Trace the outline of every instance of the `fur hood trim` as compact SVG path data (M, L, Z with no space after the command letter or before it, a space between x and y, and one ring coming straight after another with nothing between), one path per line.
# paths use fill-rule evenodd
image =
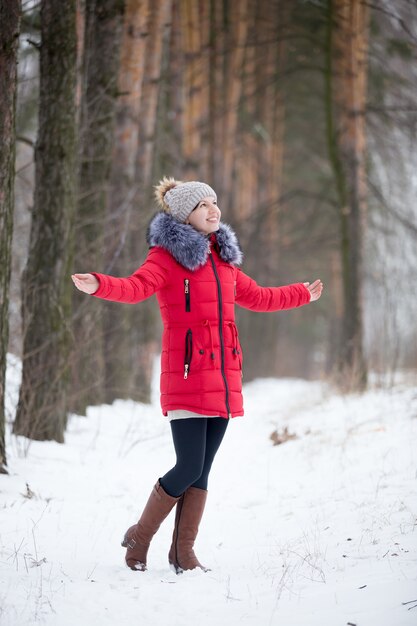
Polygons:
M193 271L204 265L207 261L209 252L209 237L199 232L191 225L181 223L165 212L159 212L152 219L147 230L147 241L150 246L158 246L168 251L175 259L179 263L188 269ZM235 233L228 224L220 222L219 230L214 234L219 248L219 254L223 261L236 265L240 265L243 259L243 255Z

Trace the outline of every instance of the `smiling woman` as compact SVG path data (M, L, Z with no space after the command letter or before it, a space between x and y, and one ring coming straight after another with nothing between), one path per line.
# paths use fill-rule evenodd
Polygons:
M242 254L236 235L227 224L220 222L221 215L215 191L206 183L196 181L184 182L165 177L156 187L155 195L163 211L156 214L149 225L148 233L149 253L145 263L128 278L119 278L97 273L72 275L77 288L96 297L126 303L136 303L156 294L164 327L162 339L161 364L161 403L163 414L169 418L177 460L175 466L157 480L139 521L126 531L122 545L127 548L126 563L133 570L145 571L147 554L151 539L173 507L177 506L173 537L168 559L176 572L203 567L195 555L193 547L206 502L208 478L214 458L221 443L230 419L243 415L242 380L242 352L235 320L235 304L256 311L265 312L302 306L320 297L322 285L319 279L313 283L298 283L281 287L262 287L238 268L242 261Z
M218 230L221 216L221 212L217 204L217 199L213 196L208 196L202 199L189 216L186 223L190 224L199 231L205 234L209 234Z

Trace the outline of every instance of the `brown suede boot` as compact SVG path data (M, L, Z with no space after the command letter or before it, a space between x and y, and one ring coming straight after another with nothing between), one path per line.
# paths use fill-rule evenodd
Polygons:
M131 570L146 571L147 554L151 540L163 521L178 501L180 497L173 497L167 494L158 481L154 486L144 510L138 522L127 530L124 537L121 545L127 548L125 559L128 566Z
M209 569L200 564L193 550L194 543L198 532L198 528L203 514L208 491L193 487L189 487L180 498L176 510L175 524L171 547L169 553L169 562L177 574L181 573L185 570L191 570L196 568L200 568L205 571L209 571Z

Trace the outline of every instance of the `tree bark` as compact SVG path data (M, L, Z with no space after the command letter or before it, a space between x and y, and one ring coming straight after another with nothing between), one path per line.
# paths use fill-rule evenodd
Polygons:
M250 139L253 163L252 168L257 168L256 195L254 211L251 219L252 226L249 230L251 241L256 241L256 251L249 261L250 272L264 285L277 285L279 271L279 202L282 192L285 111L283 93L279 77L284 74L286 13L280 1L275 0L269 4L269 12L263 10L259 17L255 62L254 93L249 95L256 102L252 109L256 116L252 120L251 135ZM245 380L278 375L279 367L281 361L278 343L282 327L285 323L285 318L277 312L266 315L258 315L244 312L244 317L248 317L245 338L251 358L245 370ZM259 130L255 137L255 124Z
M146 43L149 36L149 22L150 0L127 0L123 26L118 83L120 95L117 105L108 210L108 219L106 233L106 268L109 273L122 276L128 274L133 268L134 261L130 253L131 228L135 229L136 217L140 196L139 184L135 177L139 135L140 105L144 76ZM138 399L133 383L134 373L134 349L132 345L131 330L132 307L120 307L120 305L110 303L103 308L105 379L105 402L110 403L117 398L126 398Z
M141 94L139 128L139 142L136 157L136 177L140 191L140 203L136 215L135 226L129 236L131 258L145 259L148 249L148 245L144 236L148 222L154 212L152 179L155 169L154 165L156 138L158 126L158 117L164 44L169 31L172 15L172 0L161 0L157 3L152 3L145 54L145 75ZM130 335L133 371L132 389L135 398L150 403L153 366L159 343L157 336L159 328L159 313L155 297L130 310Z
M70 279L72 256L72 233L75 202L76 174L76 115L75 102L76 78L76 0L63 3L58 0L42 0L41 7L40 89L39 130L35 153L35 192L28 259L22 279L23 364L22 382L13 433L36 439L63 442L67 416L68 367L70 348L70 335L69 324L72 286Z
M152 182L162 61L163 46L171 15L171 0L152 3L147 0L140 3L130 1L127 6L119 76L119 89L122 95L118 107L109 212L111 227L109 231L107 249L114 250L113 240L118 244L110 264L112 272L121 275L136 268L146 256L147 246L144 235L152 210ZM136 307L126 307L122 309L114 305L107 306L104 312L105 343L106 401L110 402L117 398L131 398L137 401L149 402L154 359L158 346L155 336L158 313L153 300ZM118 224L119 240L115 236L114 224Z
M180 5L181 45L184 55L183 105L183 132L184 180L198 179L200 172L200 162L202 142L200 125L203 113L201 109L202 93L204 86L204 77L200 67L201 59L203 28L200 22L199 5L198 0L181 0Z
M0 10L0 143L1 147L0 154L0 325L1 329L0 342L0 473L7 473L7 461L5 441L5 379L7 363L7 353L9 330L9 290L11 270L11 253L13 226L14 199L15 159L15 123L17 80L17 64L18 42L20 28L21 10L20 0L16 0L1 5Z
M228 33L224 62L224 113L222 117L223 126L222 131L223 159L222 166L223 176L222 187L224 195L224 203L228 206L233 206L232 194L233 190L233 177L237 154L237 139L240 101L243 87L242 70L244 65L245 47L248 38L250 1L242 0L228 8L231 12L229 19Z
M118 95L118 77L124 8L124 0L86 0L86 14L84 56L84 85L82 97L80 149L79 199L78 203L75 234L76 271L107 271L104 265L105 229L116 110ZM73 292L73 331L77 341L77 347L72 357L72 383L71 410L84 415L87 406L103 402L105 398L105 372L102 309L100 303L77 292Z
M363 312L362 308L363 270L363 245L366 223L366 191L365 172L366 138L365 115L367 70L367 57L369 21L369 8L363 0L328 0L328 26L326 88L327 128L330 159L334 174L338 196L340 227L340 247L343 288L343 310L340 347L337 361L336 378L339 385L345 389L362 390L367 386L367 370L363 347Z

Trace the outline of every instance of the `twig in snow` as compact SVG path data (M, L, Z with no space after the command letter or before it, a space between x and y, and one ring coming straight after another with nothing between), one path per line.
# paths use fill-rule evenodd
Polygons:
M413 605L415 606L408 607L407 611L408 610L410 610L417 607L417 600L413 600L413 601L402 602L402 605L404 605L416 603L416 604Z
M35 497L36 499L36 494L30 488L28 483L26 483L26 493L21 494L24 498L31 499Z
M97 566L97 564L95 564L90 572L88 573L86 578L87 580L90 579L94 572Z
M31 563L30 562L30 567L38 567L47 562L46 558L45 557L39 560L33 559L33 557L29 556Z
M227 592L226 599L229 600L241 601L241 599L233 597L230 593L230 576L228 576L227 583Z
M298 438L298 436L294 433L289 433L288 431L288 427L285 427L282 432L281 434L276 430L271 433L270 438L272 441L274 446L279 445L287 441Z
M14 546L14 552L8 559L12 557L13 557L13 559L16 564L16 571L18 571L18 553L20 550L22 546L24 539L22 539L20 544L18 548L16 550L16 546Z

